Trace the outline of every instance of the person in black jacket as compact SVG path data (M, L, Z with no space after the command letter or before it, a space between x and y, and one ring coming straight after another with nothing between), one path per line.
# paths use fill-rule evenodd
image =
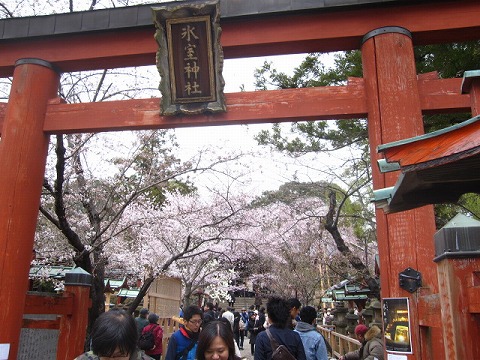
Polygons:
M214 304L211 302L207 302L204 306L203 322L203 326L205 326L209 323L208 322L212 321L216 319L216 316L214 310Z
M290 353L298 360L306 360L306 357L302 341L298 333L295 332L287 327L288 321L290 317L290 307L288 301L282 298L273 296L267 301L267 310L268 320L270 324L267 331L269 332L279 345L285 345ZM273 351L269 337L265 330L257 335L255 345L254 360L271 360Z
M237 345L238 347L240 343L240 325L239 327L241 316L240 318L240 314L238 311L234 311L233 314L234 314L233 329L234 339Z
M259 317L258 315L258 311L256 311L251 313L248 323L248 330L250 334L250 338L249 341L251 348L251 354L253 357L254 353L255 345L257 335L263 330L264 330L263 325L263 323L260 323Z

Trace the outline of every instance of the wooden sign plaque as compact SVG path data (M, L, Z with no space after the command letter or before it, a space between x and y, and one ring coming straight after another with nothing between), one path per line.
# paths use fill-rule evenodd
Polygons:
M222 74L223 64L223 52L220 45L219 6L218 1L208 1L206 2L186 3L153 8L154 20L157 29L155 37L159 46L157 53L157 67L161 75L160 90L162 94L161 115L190 114L198 114L204 112L226 112L223 93L224 82Z

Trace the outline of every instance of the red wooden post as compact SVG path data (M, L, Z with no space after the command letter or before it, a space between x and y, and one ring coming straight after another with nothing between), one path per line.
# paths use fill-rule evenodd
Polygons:
M370 145L372 162L375 163L379 156L376 150L378 145L423 134L423 124L412 43L410 34L406 29L398 27L388 27L375 30L365 35L362 47L362 59L367 98ZM427 325L419 318L418 307L418 293L410 293L399 287L399 273L410 267L421 272L423 287L433 294L438 292L437 274L432 262L434 257L433 235L435 230L433 210L432 205L387 216L380 210L376 209L377 230L381 275L381 297L408 297L410 305L410 317L413 354L405 355L410 359L444 359L441 328L420 329L420 325ZM378 189L393 186L397 179L399 173L382 174L375 165L372 170L374 189Z
M60 77L47 61L35 59L23 59L16 62L11 91L3 126L0 144L0 162L2 170L0 179L0 258L0 303L3 309L0 313L0 345L4 350L9 347L9 359L16 359L26 295L28 288L28 276L31 259L41 191L43 181L49 138L43 131L43 127L48 101L56 96Z
M435 242L438 256L434 259L438 265L440 294L442 310L441 315L443 334L445 342L445 355L447 359L480 359L480 347L477 342L478 334L480 334L480 252L477 248L480 244L480 222L459 214L444 227L435 234Z
M61 317L57 354L57 360L69 360L73 359L84 352L84 347L86 336L86 331L88 324L88 310L91 306L91 300L89 296L92 277L89 273L80 268L77 268L65 274L65 292L69 294L73 295L73 313Z
M480 70L475 70L473 71L467 71L465 72L462 84L462 93L470 93L471 108L472 116L480 115Z

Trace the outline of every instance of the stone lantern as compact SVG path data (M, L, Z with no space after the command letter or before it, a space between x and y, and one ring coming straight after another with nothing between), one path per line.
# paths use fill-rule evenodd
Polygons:
M335 331L341 334L346 335L346 330L347 324L346 315L348 311L343 302L337 302L336 301L334 310L332 310L332 314L334 315L334 319L333 323L335 326Z
M373 310L370 306L370 302L366 305L365 309L362 310L361 315L364 321L364 324L368 327L369 327L371 322L372 322L374 314Z
M346 329L347 333L353 337L355 329L355 328L358 324L358 322L359 316L354 313L354 309L349 309L348 312L345 317L347 323L347 327Z
M373 318L369 326L373 325L377 325L380 329L383 329L382 316L382 312L381 305L380 301L376 299L372 299L370 303L370 308L373 312Z

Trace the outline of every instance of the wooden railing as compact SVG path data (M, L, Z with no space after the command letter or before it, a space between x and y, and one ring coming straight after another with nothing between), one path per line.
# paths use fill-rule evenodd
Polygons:
M179 329L180 323L182 323L180 318L174 317L170 318L160 318L158 322L159 325L162 326L163 332L163 340L162 342L163 354L165 354L167 349L168 343L172 334Z
M353 351L360 348L361 344L359 341L348 336L335 332L335 326L325 325L318 325L317 328L320 333L327 339L330 344L332 348L332 357L338 358L348 352Z

